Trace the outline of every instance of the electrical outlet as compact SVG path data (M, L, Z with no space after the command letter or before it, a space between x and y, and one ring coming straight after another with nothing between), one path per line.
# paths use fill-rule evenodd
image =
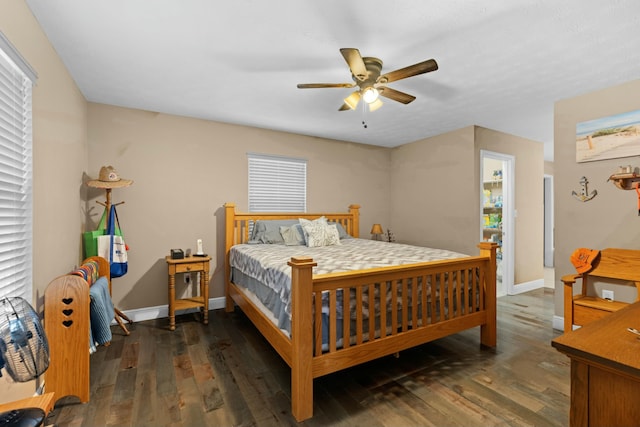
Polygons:
M184 283L188 285L191 283L191 273L184 273L183 275L184 279Z
M614 291L608 290L603 290L602 293L602 297L610 301L614 301Z

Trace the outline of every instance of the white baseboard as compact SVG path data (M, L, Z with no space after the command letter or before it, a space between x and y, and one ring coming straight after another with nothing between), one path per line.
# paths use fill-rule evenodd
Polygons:
M133 322L138 322L163 318L168 318L168 305L162 305L160 306L149 307L129 310L122 310L123 314L127 316ZM209 298L209 309L211 310L225 308L225 297ZM184 313L194 312L198 309L195 308L191 309L183 310L179 312ZM114 319L113 324L117 324Z
M564 317L559 317L561 316L554 315L553 320L553 329L556 329L560 331L564 331ZM575 330L580 328L582 326L574 325L573 326L572 330Z
M544 287L544 279L538 279L531 281L522 283L515 285L513 290L514 292L510 295L515 295Z
M560 331L564 331L564 317L559 317L561 316L554 315L552 325L553 329L559 330Z

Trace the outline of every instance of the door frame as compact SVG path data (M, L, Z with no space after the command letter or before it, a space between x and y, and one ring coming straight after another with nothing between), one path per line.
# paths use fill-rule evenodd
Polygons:
M554 267L554 252L555 248L554 235L554 208L553 185L554 187L553 175L544 174L544 266L550 268Z
M480 152L480 195L483 191L484 163L484 159L492 159L502 161L502 171L503 175L502 180L503 203L502 214L502 289L509 295L515 294L514 272L515 250L515 218L517 214L515 207L515 156L482 149ZM479 215L481 240L484 238L482 229L483 219L482 214ZM483 198L480 196L480 213L482 213L483 202Z

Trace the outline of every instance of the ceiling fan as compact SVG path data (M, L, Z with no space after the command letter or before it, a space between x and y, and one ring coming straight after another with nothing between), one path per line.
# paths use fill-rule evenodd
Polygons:
M355 109L362 98L367 103L370 111L374 111L384 104L378 97L382 96L404 104L407 104L415 100L415 96L390 88L386 84L399 80L437 70L439 66L435 60L431 59L393 71L381 75L383 61L374 57L362 57L358 49L352 48L341 48L340 50L350 69L354 83L314 83L298 84L297 87L302 89L309 88L346 88L359 87L344 100L344 104L340 107L339 111L351 110Z

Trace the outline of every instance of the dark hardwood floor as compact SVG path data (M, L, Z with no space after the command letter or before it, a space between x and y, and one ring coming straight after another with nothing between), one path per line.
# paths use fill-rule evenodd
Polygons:
M522 295L501 297L498 301L498 348L481 349L477 328L402 352L398 358L390 356L314 380L314 417L300 424L312 426L568 426L570 382L570 360L550 346L550 341L560 333L551 328L553 312L553 289L539 289ZM127 338L118 327L113 327L114 339L110 346L100 348L91 358L91 401L83 405L73 396L60 399L46 423L68 426L277 426L298 424L290 413L290 370L240 311L233 312L211 311L208 327L196 321L197 314L178 316L176 331L168 331L168 319L136 323Z

